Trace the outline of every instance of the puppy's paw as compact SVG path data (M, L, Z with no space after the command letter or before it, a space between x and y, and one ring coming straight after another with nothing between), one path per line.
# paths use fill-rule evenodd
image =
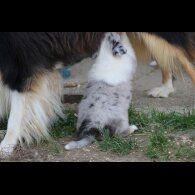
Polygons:
M109 33L108 38L109 43L111 47L113 55L115 56L119 56L123 55L127 53L127 49L124 47L120 41L121 41L120 39L120 35L116 33L112 32L113 33Z
M135 132L136 131L138 131L138 127L134 125L130 125L132 126L129 126L129 133L131 134Z
M118 42L115 47L114 46L112 50L113 54L113 55L117 56L121 56L127 53L127 52L126 48L122 46L122 44Z

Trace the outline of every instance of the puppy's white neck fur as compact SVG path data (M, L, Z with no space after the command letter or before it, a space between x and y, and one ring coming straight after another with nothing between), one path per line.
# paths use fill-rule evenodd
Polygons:
M126 49L127 49L127 54L120 56L113 56L113 54L110 47L108 41L107 43L106 37L103 41L100 50L99 55L89 74L89 80L102 81L115 86L120 84L124 82L127 82L132 80L135 72L136 70L136 65L137 63L134 51L132 47L126 34L127 33L122 33L121 38L121 42Z

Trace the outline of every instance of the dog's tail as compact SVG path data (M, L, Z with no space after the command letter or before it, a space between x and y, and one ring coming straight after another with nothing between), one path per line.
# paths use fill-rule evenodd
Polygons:
M152 32L153 33L147 32L140 32L132 33L133 32L129 33L129 35L130 39L134 34L134 46L136 52L136 49L138 54L141 50L145 51L140 53L143 55L143 52L146 56L148 50L150 55L151 54L161 67L164 71L171 71L176 75L181 75L180 65L179 67L178 64L181 64L184 69L188 74L191 78L194 83L195 83L195 70L193 64L190 62L195 60L195 33L183 33L175 35L176 34L166 33L167 32L163 33L165 34ZM139 63L139 58L138 61Z
M78 141L73 141L69 142L66 146L65 144L65 149L68 150L79 149L88 145L94 142L95 140L94 136L89 136L85 137Z
M77 135L79 138L79 140L77 141L72 141L65 145L65 149L68 150L78 149L86 146L92 143L97 139L97 140L101 140L102 134L101 136L101 131L93 124L91 124L91 120L87 120L85 119L78 128Z

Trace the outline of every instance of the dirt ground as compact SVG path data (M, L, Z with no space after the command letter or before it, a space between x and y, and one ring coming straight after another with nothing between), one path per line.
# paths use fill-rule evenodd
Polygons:
M147 142L148 137L144 135L132 135L138 139L139 148L132 151L129 155L123 156L118 155L113 153L100 151L97 144L92 145L82 149L73 151L65 151L63 148L65 143L68 143L71 139L71 137L67 137L58 140L54 140L50 143L45 143L38 146L33 145L28 148L22 150L18 148L13 156L9 159L0 159L0 161L5 162L9 161L36 162L102 162L149 162L154 161L144 156L143 150ZM161 81L161 77L160 70L156 67L151 67L147 65L142 65L138 67L138 68L134 84L133 99L132 104L138 109L145 110L155 108L161 111L168 111L168 110L181 112L185 110L191 110L193 106L194 96L194 90L190 80L184 72L183 79L177 79L173 85L177 88L176 92L169 97L164 99L160 98L150 98L146 96L146 91L154 87L160 86ZM86 79L87 71L89 68L91 63L87 60L85 60L81 63L86 64L84 65L78 64L73 67L71 80L67 81L69 82L73 81L81 84L85 83ZM82 90L78 88L74 93L82 93ZM72 93L69 88L68 91L66 89L65 93ZM68 105L75 108L78 105Z
M65 151L63 148L65 143L66 143L71 140L71 137L68 138L66 138L58 140L52 142L52 144L44 144L37 146L31 146L30 148L22 149L22 150L18 148L15 152L13 156L8 159L0 159L1 162L152 162L152 160L145 157L140 148L136 152L136 150L129 154L130 155L122 156L108 152L104 152L99 149L97 143L79 150L69 151ZM55 142L56 145L57 143L57 147L60 148L57 153L53 147Z

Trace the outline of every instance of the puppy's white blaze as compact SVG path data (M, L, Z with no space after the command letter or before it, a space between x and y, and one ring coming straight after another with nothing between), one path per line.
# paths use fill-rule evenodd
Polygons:
M160 87L157 87L152 89L148 91L148 96L156 97L160 97L165 98L170 97L168 96L176 90L174 89L172 79L169 79L167 82Z
M79 149L92 143L95 139L94 137L90 136L88 137L86 137L79 141L72 141L66 145L65 144L65 149L68 150Z
M16 91L15 91L11 93L11 110L8 122L8 125L7 132L4 139L3 140L0 145L0 153L1 153L6 156L11 154L16 146L21 133L21 128L22 120L24 116L25 100L25 96L22 94L21 94Z
M119 85L120 83L127 82L127 80L132 80L134 74L130 74L133 72L135 73L136 69L136 59L134 51L132 47L126 34L127 33L122 33L121 38L121 42L123 46L127 49L127 54L123 55L122 58L119 56L113 57L112 51L111 53L110 50L110 46L107 41L107 39L104 39L99 53L99 57L98 57L96 62L93 66L89 74L89 80L103 81L111 85ZM120 66L122 63L124 66L122 69ZM132 75L131 78L130 77L129 79L130 75Z
M134 125L131 125L129 128L129 130L130 134L131 134L138 130L138 127Z

